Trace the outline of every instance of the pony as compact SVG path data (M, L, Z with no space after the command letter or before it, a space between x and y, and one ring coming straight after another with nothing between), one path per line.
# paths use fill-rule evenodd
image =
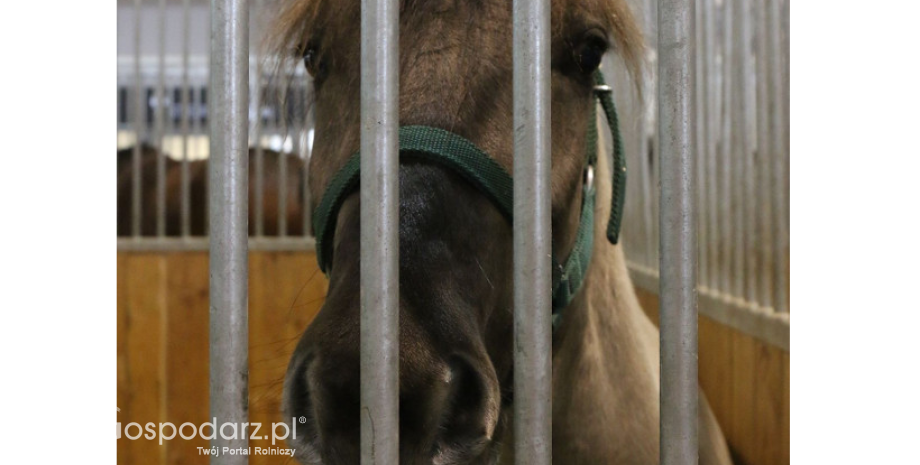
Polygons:
M408 158L401 160L399 171L399 443L400 463L447 465L513 463L512 228L493 203L457 173L433 163ZM595 224L592 260L584 284L569 305L553 337L552 458L556 464L655 464L659 462L659 333L639 305L621 247L607 242L604 220ZM512 37L512 0L401 0L400 5L399 72L399 125L424 125L444 129L472 141L509 172L513 172ZM302 463L327 465L358 464L360 455L359 348L360 195L355 191L340 206L335 224L327 299L293 351L285 379L282 406L286 417L306 420L290 443ZM552 248L559 257L567 257L575 241L584 184L584 157L591 105L595 105L593 75L607 51L639 81L644 51L642 34L625 0L551 0ZM282 0L268 38L273 56L283 57L279 67L304 66L313 77L316 130L308 182L313 200L321 199L333 176L360 147L360 2L356 0ZM725 440L706 399L700 395L700 464L731 464ZM611 167L602 153L597 169L597 218L610 215Z
M263 149L263 234L268 237L279 236L280 199L281 159L286 158L286 234L293 236L304 236L303 199L305 177L303 171L303 161L294 155ZM156 236L157 207L156 186L157 158L165 157L166 216L165 221L165 235L169 237L181 236L182 163L146 144L141 145L141 236ZM207 236L208 211L207 206L207 160L188 161L189 183L189 235L194 236ZM132 236L133 192L133 147L118 150L117 236ZM249 222L249 235L256 235L256 179L258 174L255 168L257 159L256 150L252 147L249 151Z

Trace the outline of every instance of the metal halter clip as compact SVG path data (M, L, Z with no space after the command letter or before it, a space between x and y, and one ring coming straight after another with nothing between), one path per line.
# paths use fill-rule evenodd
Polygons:
M586 193L593 188L594 178L594 168L592 165L588 165L585 170L584 177L585 177L584 182L584 189Z
M608 93L612 92L613 88L608 85L605 84L601 85L595 85L593 90L597 93Z

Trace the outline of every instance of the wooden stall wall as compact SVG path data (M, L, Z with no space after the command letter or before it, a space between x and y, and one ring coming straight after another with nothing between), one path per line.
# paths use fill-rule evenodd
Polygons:
M206 252L188 252L152 253L118 252L118 349L118 420L123 428L130 423L170 422L178 426L185 422L200 425L209 421L208 352L208 257ZM281 421L280 395L288 360L301 334L318 311L325 295L327 282L316 266L313 252L250 252L249 309L250 422L262 422L261 435L270 434L269 424ZM210 460L197 449L210 447L206 439L185 440L178 437L159 445L158 440L128 439L123 435L117 442L118 464L207 464ZM289 457L269 456L250 456L253 465L293 463ZM250 447L272 447L270 440L250 440ZM129 432L134 437L138 432L133 426ZM283 442L275 446L286 448Z
M140 253L118 252L118 419L123 428L129 423L190 422L198 426L208 421L208 258L206 252ZM789 464L789 353L701 316L699 323L701 384L722 426L738 465ZM263 434L271 423L281 421L280 395L287 362L301 334L319 310L328 284L317 268L313 252L250 252L250 421L263 423ZM119 464L207 464L209 459L197 449L209 447L208 441L175 439L158 444L156 440L123 438L117 440ZM657 322L657 296L639 289L640 300L650 317ZM250 456L252 464L292 463L285 457ZM270 440L250 441L250 447L271 447Z
M790 463L790 353L702 315L699 318L699 375L701 386L724 432L736 465L781 465ZM658 296L637 287L640 302L651 319L658 325Z

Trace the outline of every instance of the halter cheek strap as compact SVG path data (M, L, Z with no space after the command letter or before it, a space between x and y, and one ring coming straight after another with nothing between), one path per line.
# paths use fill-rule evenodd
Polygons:
M484 194L509 222L513 224L513 179L507 171L473 143L460 136L445 130L426 126L403 126L399 130L400 157L414 158L440 164L458 174ZM553 327L557 327L563 310L569 305L584 282L593 249L596 188L593 181L597 160L596 104L591 106L587 135L584 191L580 221L574 245L566 261L560 264L553 252ZM360 153L355 153L333 177L314 213L314 231L316 235L316 251L320 268L328 274L332 263L332 243L337 215L346 197L360 186ZM613 188L611 212L607 228L607 236L611 243L617 244L625 191L626 169L616 112L611 96L611 89L606 85L600 72L595 72L595 94L604 110L614 141Z

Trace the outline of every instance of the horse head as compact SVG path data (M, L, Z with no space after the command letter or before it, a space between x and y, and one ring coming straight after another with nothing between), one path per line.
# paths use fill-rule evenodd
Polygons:
M456 171L423 159L402 158L399 170L399 310L400 462L406 464L495 464L509 424L508 408L513 401L512 312L512 226L495 202ZM448 131L472 143L510 174L513 170L512 0L402 0L400 7L399 72L399 126L419 125ZM360 451L359 371L360 303L360 195L354 189L338 205L322 252L330 284L323 308L302 337L292 357L285 382L284 403L286 417L306 417L294 445L302 462L328 464L358 463ZM605 53L612 50L630 70L637 72L642 51L641 35L624 0L553 0L551 21L552 223L554 255L568 257L576 240L585 182L586 133L594 126L595 73ZM277 55L296 55L314 79L316 133L310 165L309 186L316 207L334 178L360 146L360 2L356 0L286 0L271 31Z

